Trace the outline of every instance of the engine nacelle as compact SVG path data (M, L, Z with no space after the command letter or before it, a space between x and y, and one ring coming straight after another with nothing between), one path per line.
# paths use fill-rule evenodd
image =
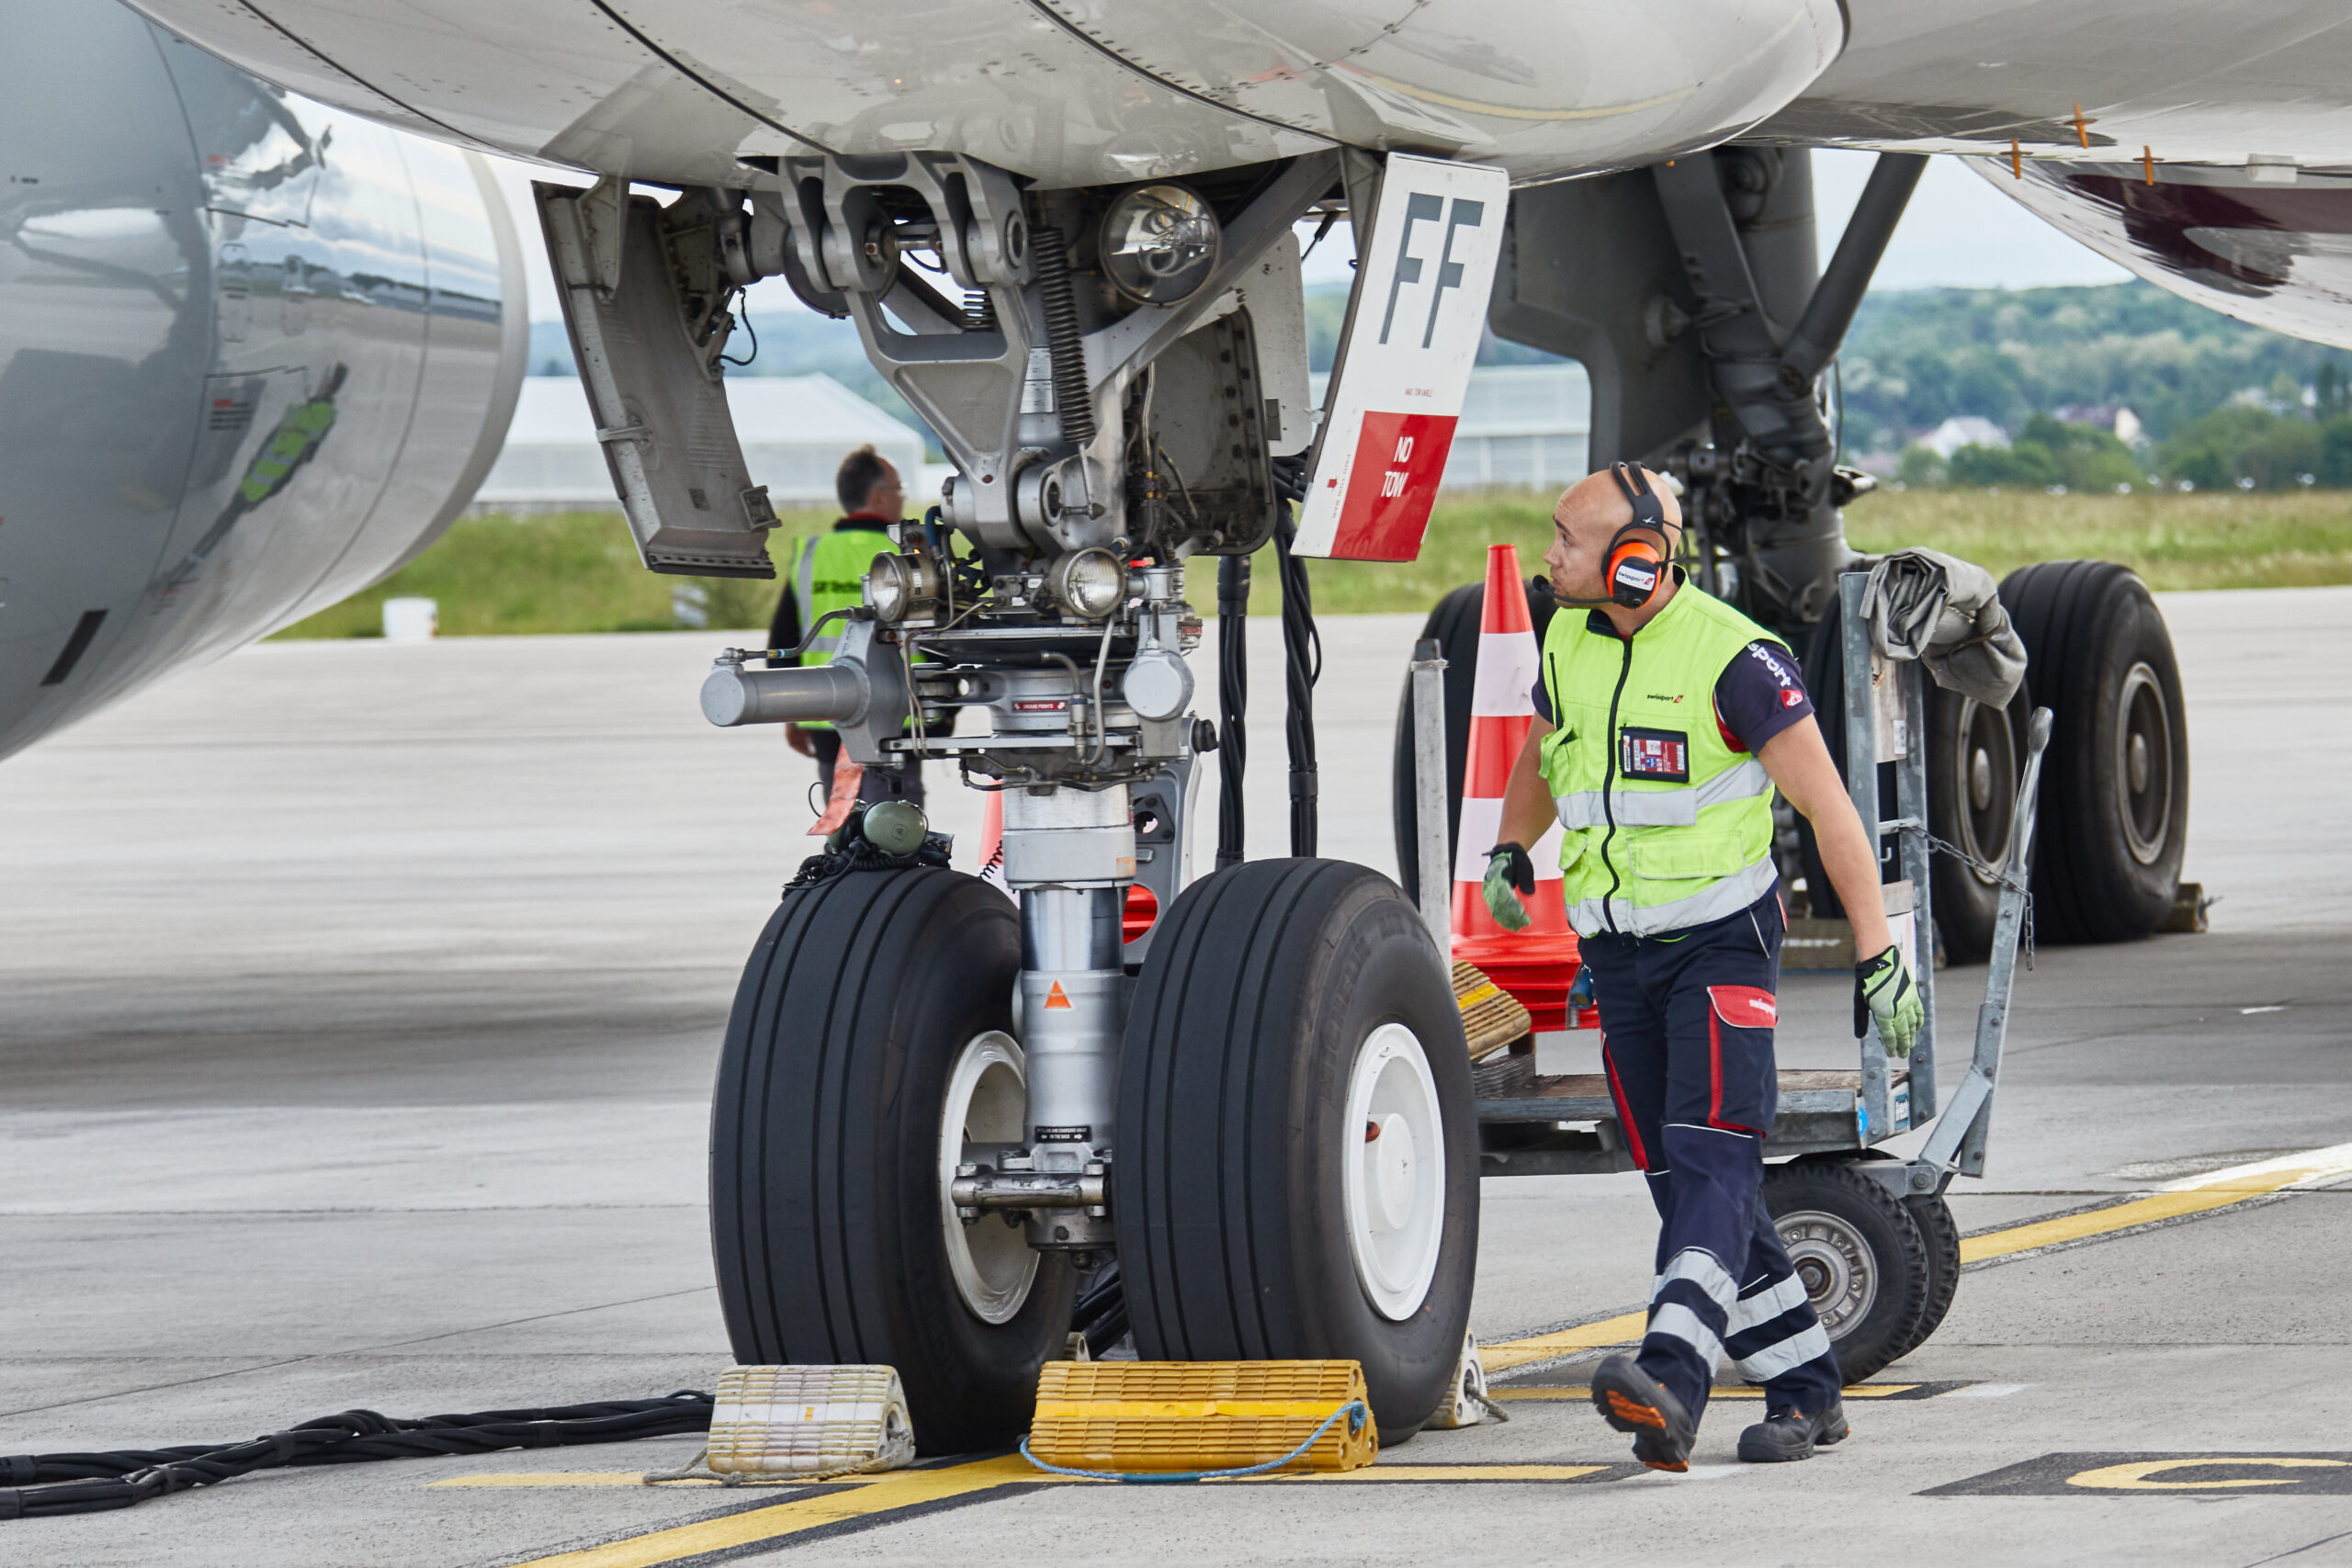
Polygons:
M521 252L503 197L481 159L307 100L248 76L107 0L0 0L0 143L9 162L0 191L0 756L179 666L222 654L376 582L428 545L469 501L502 446L526 362L527 327Z

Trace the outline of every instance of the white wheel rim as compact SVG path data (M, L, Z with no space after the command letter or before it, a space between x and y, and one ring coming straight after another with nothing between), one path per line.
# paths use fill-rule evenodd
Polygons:
M1775 1226L1824 1329L1833 1341L1841 1338L1868 1314L1877 1295L1879 1269L1869 1245L1850 1223L1834 1214L1817 1211L1796 1211L1781 1217Z
M1346 1114L1340 1128L1347 1224L1357 1277L1371 1304L1390 1321L1405 1321L1419 1309L1430 1289L1443 1238L1446 1159L1437 1089L1419 1040L1402 1024L1387 1023L1374 1032L1360 1047L1351 1075Z
M955 1063L944 1100L938 1152L940 1203L944 1243L953 1276L965 1308L985 1323L1002 1324L1018 1314L1027 1300L1038 1266L1038 1254L1028 1246L1023 1230L990 1212L967 1227L957 1214L951 1190L969 1143L1017 1144L1025 1125L1025 1066L1021 1047L1001 1032L989 1032L968 1042Z

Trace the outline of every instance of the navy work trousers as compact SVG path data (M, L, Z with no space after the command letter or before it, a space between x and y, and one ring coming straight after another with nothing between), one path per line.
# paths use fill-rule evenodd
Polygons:
M1772 1126L1778 1093L1773 1045L1778 974L1785 921L1776 891L1732 917L1660 937L1594 936L1580 942L1600 1014L1605 1070L1631 1151L1645 1174L1662 1223L1647 1326L1636 1364L1676 1393L1695 1423L1703 1411L1718 1360L1726 1350L1744 1379L1766 1387L1769 1414L1823 1411L1841 1387L1833 1350L1761 1201L1762 1145Z

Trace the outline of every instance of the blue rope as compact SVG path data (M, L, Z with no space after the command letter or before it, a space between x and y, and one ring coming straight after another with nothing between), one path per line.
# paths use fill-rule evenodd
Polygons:
M1035 1456L1024 1435L1019 1445L1021 1455L1038 1470L1057 1475L1134 1483L1189 1483L1208 1480L1249 1477L1277 1470L1304 1457L1343 1415L1349 1417L1350 1434L1361 1431L1370 1415L1364 1402L1352 1399L1331 1412L1309 1437L1285 1456L1256 1465L1232 1469L1169 1472L1125 1472L1092 1471L1057 1466Z

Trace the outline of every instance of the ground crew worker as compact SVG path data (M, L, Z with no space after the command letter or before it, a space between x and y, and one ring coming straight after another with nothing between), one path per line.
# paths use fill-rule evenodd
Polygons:
M796 647L809 624L830 612L863 603L862 580L876 555L892 547L885 530L900 520L905 498L896 468L869 444L847 454L837 471L836 492L844 513L829 531L794 540L785 586L769 635L769 649ZM830 722L786 724L785 738L793 750L816 760L824 794L831 796L842 742ZM923 796L919 761L910 761L891 768L865 769L858 797L870 802L901 797L920 805ZM794 660L770 661L811 666L825 664L841 647L842 622L826 626L808 650Z
M1774 1000L1786 918L1777 890L1772 797L1775 787L1812 822L1827 877L1850 917L1857 954L1857 1023L1867 1010L1889 1050L1906 1056L1922 1019L1918 997L1883 916L1877 858L1821 735L1792 655L1774 635L1689 583L1671 563L1681 521L1674 496L1646 469L1621 463L1570 488L1556 505L1547 562L1560 605L1544 643L1534 722L1510 780L1484 892L1499 922L1517 930L1529 921L1516 894L1535 891L1528 852L1555 816L1563 828L1563 891L1600 1009L1606 1077L1635 1162L1645 1172L1662 1223L1646 1332L1637 1354L1606 1359L1592 1376L1593 1400L1611 1427L1634 1435L1634 1457L1657 1470L1684 1471L1722 1352L1767 1393L1767 1419L1741 1433L1741 1460L1797 1461L1848 1436L1835 1354L1760 1200L1762 1146L1775 1113Z

